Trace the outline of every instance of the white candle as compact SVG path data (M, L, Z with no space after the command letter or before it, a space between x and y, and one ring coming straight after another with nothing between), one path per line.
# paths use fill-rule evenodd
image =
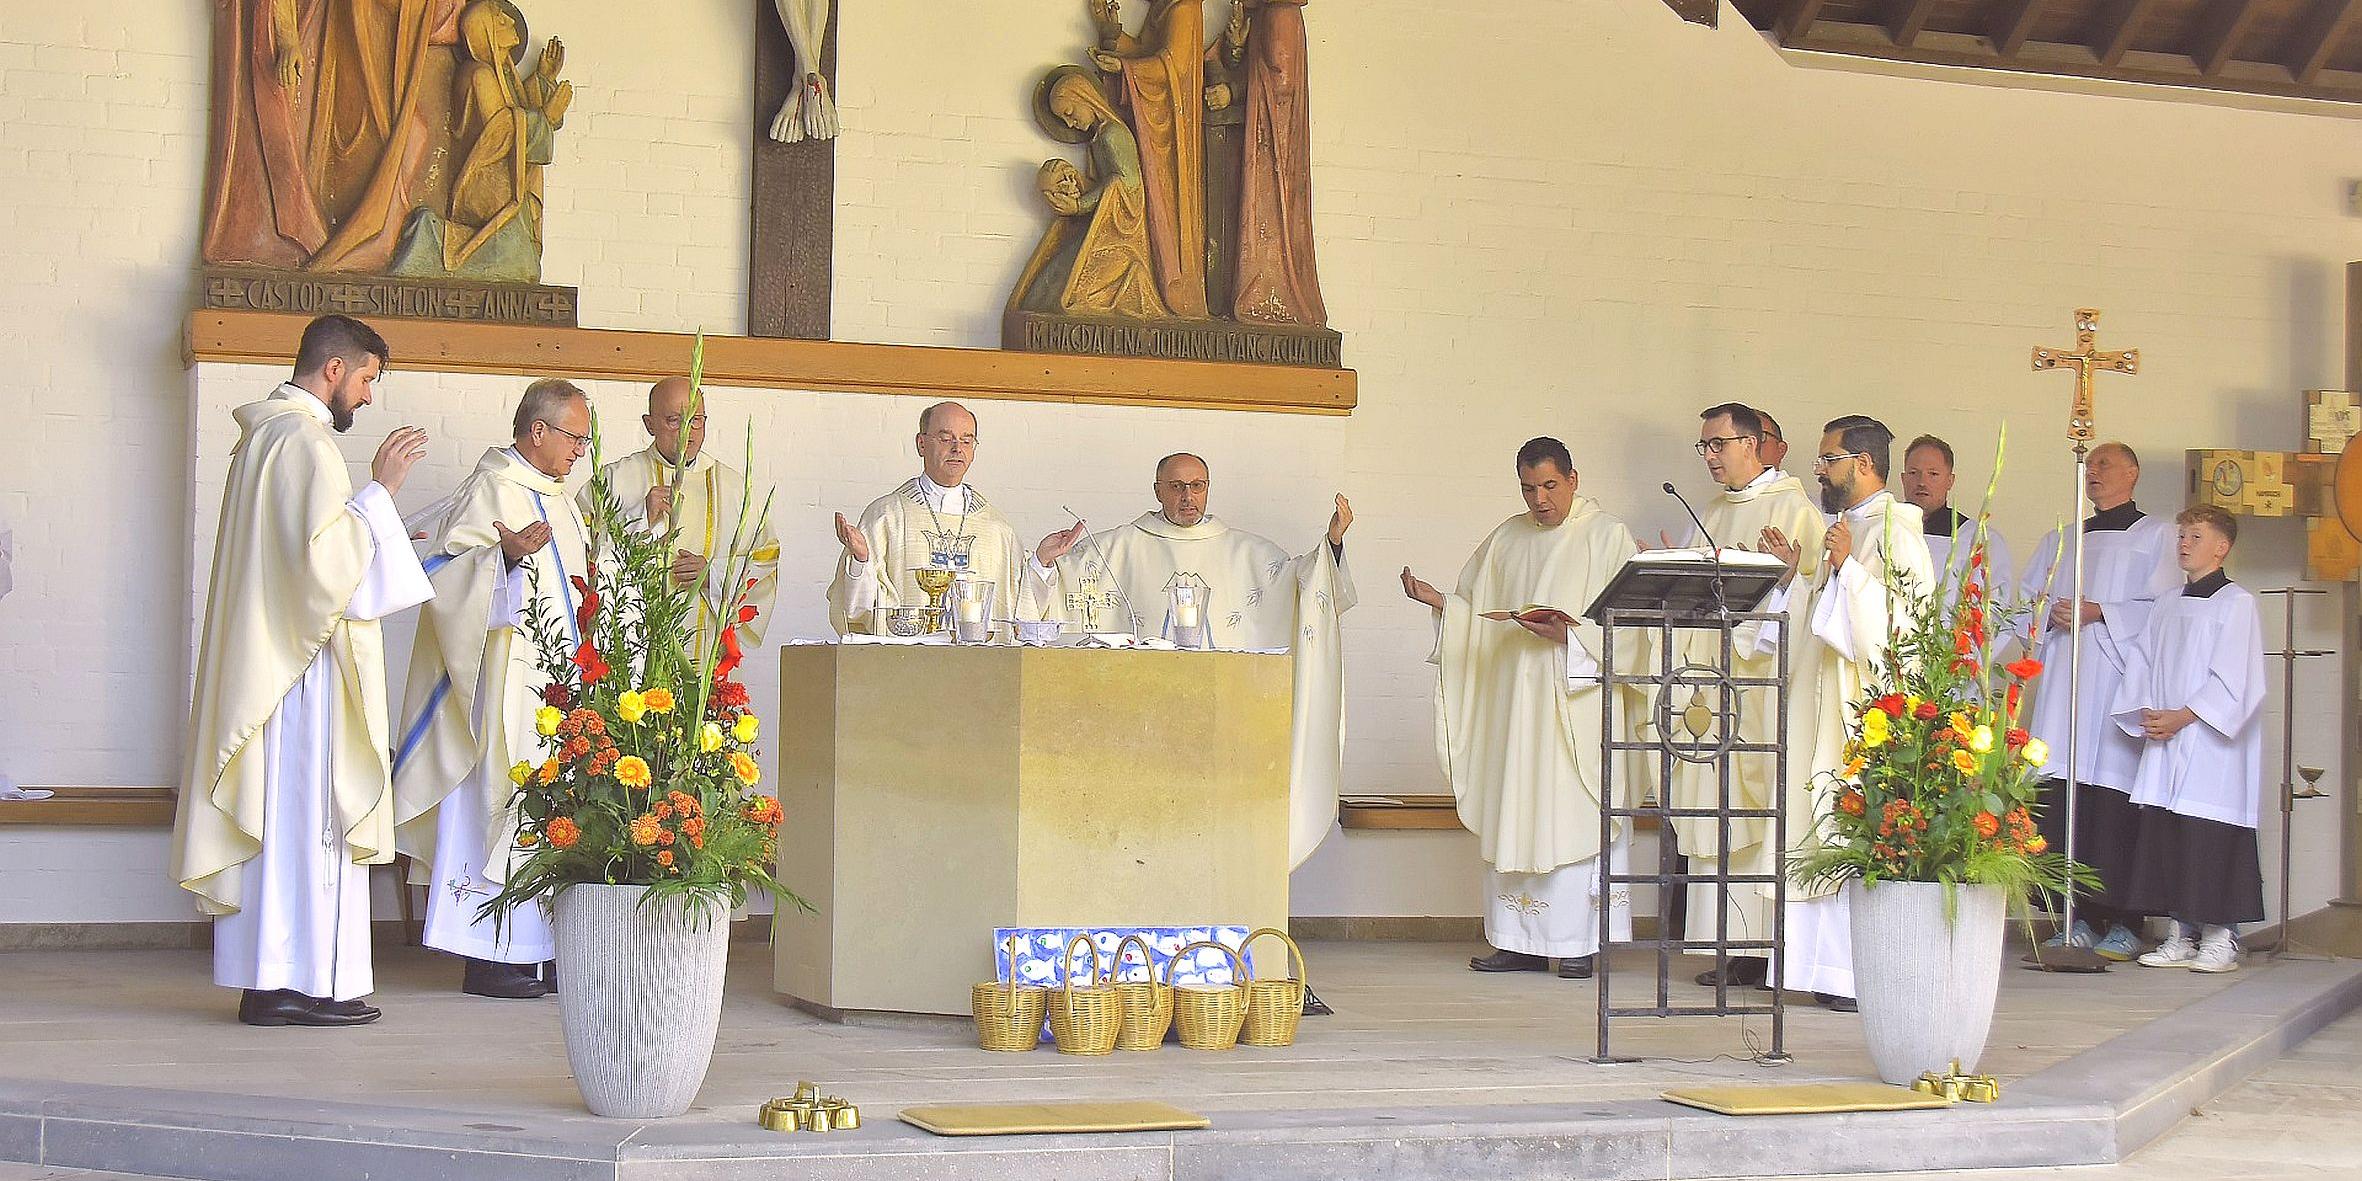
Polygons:
M1183 602L1175 605L1175 621L1177 627L1194 628L1201 626L1203 618L1202 609L1198 604L1191 602Z
M955 603L956 619L964 623L982 623L985 618L985 605L981 600L964 599Z

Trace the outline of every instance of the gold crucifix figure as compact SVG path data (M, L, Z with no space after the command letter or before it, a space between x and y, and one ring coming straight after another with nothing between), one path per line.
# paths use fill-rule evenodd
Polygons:
M2076 372L2077 382L2071 415L2069 436L2078 455L2084 454L2095 437L2094 374L2103 370L2137 375L2139 364L2139 349L2104 352L2097 350L2096 337L2100 310L2085 308L2076 310L2076 345L2073 351L2036 345L2032 352L2032 368L2037 371L2070 368Z

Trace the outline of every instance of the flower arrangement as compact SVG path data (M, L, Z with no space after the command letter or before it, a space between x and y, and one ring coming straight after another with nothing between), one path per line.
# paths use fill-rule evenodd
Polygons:
M534 722L545 759L514 765L517 861L503 890L483 907L491 915L582 883L648 886L650 898L685 895L710 916L742 904L751 889L768 889L785 905L806 905L777 885L772 868L783 811L775 798L755 792L762 775L754 754L761 724L744 685L732 678L742 658L734 628L724 626L713 645L696 644L700 587L679 585L670 574L679 529L659 535L633 525L600 468L599 431L594 417L588 571L571 578L572 617L548 610L537 594L524 621L544 684ZM751 521L742 507L726 557L717 556L707 584L722 588L720 620L752 621L742 542L759 532L770 508L768 497ZM691 366L692 401L683 430L702 405L702 337Z
M1927 595L1912 595L1890 578L1889 593L1909 608L1898 612L1890 650L1852 714L1844 766L1813 785L1826 801L1796 870L1798 880L1819 884L1887 880L2002 886L2015 898L2094 881L2090 872L2052 851L2035 826L2040 768L2049 758L2045 745L2021 726L2022 693L2043 666L2031 657L2002 663L1996 648L2020 629L2031 608L1995 599L1986 557L1988 514L1980 511L1956 602L1947 606L1949 580Z

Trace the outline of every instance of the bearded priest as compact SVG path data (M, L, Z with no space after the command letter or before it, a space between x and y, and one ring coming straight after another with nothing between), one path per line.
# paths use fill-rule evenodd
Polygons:
M1476 835L1488 866L1486 936L1494 952L1470 959L1472 971L1548 971L1555 957L1561 978L1590 978L1603 934L1599 928L1602 690L1600 678L1603 632L1581 614L1638 548L1627 526L1576 492L1578 477L1564 443L1544 436L1525 443L1514 464L1527 510L1493 529L1464 566L1455 590L1447 596L1405 568L1401 575L1405 594L1436 612L1438 641L1433 661L1441 667L1436 743L1464 825ZM1611 889L1611 939L1630 939L1630 904L1621 886ZM1634 670L1641 654L1637 630L1618 642L1616 667ZM1606 852L1613 872L1622 872L1629 833L1617 833ZM1640 694L1618 703L1627 718L1639 716ZM1640 799L1640 785L1625 781L1621 798Z
M463 992L511 1000L543 996L554 990L554 938L541 907L518 907L496 916L478 916L481 905L501 890L517 854L511 768L521 762L538 766L545 755L535 723L545 684L526 624L532 606L569 641L579 643L576 577L587 578L588 531L563 483L590 443L590 411L582 390L563 379L543 379L529 385L514 415L512 445L490 449L450 500L432 534L427 567L438 594L415 640L395 769L400 849L414 860L413 882L430 887L424 944L466 958Z
M392 500L426 447L426 433L408 425L389 434L371 462L371 482L355 493L332 434L349 431L390 356L381 335L355 319L335 314L314 320L302 335L291 381L233 412L242 434L231 453L197 663L186 767L173 836L171 873L212 917L215 983L243 990L239 1020L257 1026L341 1026L373 1022L381 1012L360 999L373 991L367 866L392 860L394 812L386 754L389 730L380 619L432 595Z
M1344 538L1353 518L1348 500L1338 494L1324 540L1307 553L1293 557L1277 543L1235 528L1210 515L1210 469L1201 458L1183 452L1159 462L1151 491L1160 507L1123 526L1090 536L1051 568L1035 561L1028 566L1055 612L1091 631L1130 631L1143 638L1175 636L1171 587L1185 584L1206 593L1196 604L1206 647L1226 649L1292 650L1293 655L1290 868L1302 863L1335 825L1341 771L1342 654L1338 620L1358 599L1344 557Z
M703 398L684 377L667 377L651 387L643 423L652 445L614 462L602 469L628 523L655 533L678 529L671 575L678 586L701 586L696 653L701 661L731 600L730 570L741 572L737 581L754 583L744 601L758 610L750 620L732 625L741 651L751 651L762 639L776 591L780 546L769 521L754 520L761 506L745 504L750 486L742 474L705 451L707 414ZM577 496L578 507L587 520L595 513L588 482ZM745 536L734 538L744 511Z

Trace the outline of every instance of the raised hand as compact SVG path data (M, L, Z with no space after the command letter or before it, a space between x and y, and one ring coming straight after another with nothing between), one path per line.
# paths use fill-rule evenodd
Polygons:
M1051 566L1068 553L1082 540L1086 532L1086 523L1078 520L1071 528L1047 535L1037 546L1035 557L1043 566Z
M552 537L550 526L545 522L535 522L519 531L512 531L499 521L495 521L494 526L507 566L514 568L547 545Z
M1828 529L1824 539L1824 546L1828 568L1833 571L1842 567L1852 554L1854 545L1851 522L1841 516L1838 521Z
M857 563L866 563L871 557L866 537L841 512L834 516L834 526L839 541L852 560Z
M390 433L382 443L372 461L372 479L392 495L398 493L413 465L426 454L428 436L422 428L404 426Z
M1354 519L1354 515L1348 499L1340 493L1335 496L1335 506L1328 530L1327 537L1331 545L1341 545Z
M1416 577L1407 565L1401 572L1401 581L1406 597L1426 605L1434 610L1441 610L1444 605L1443 597L1432 585Z
M645 500L644 509L645 520L651 525L655 525L669 515L674 495L674 489L666 485L658 484L650 489Z

